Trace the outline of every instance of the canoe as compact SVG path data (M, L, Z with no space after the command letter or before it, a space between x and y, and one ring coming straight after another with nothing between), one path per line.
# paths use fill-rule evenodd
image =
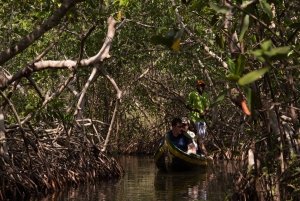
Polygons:
M184 152L175 146L170 140L167 134L164 140L159 146L154 155L154 160L156 165L158 169L170 172L175 171L185 171L200 168L206 168L207 164L207 159L203 156L198 155L194 154L190 155Z

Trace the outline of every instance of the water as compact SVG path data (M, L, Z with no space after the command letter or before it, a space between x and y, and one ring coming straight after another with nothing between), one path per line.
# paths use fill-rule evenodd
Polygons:
M125 171L124 178L118 181L104 182L98 184L86 185L79 187L71 187L55 195L49 196L39 200L48 201L114 201L123 200L121 201L141 200L145 201L164 200L170 201L176 200L203 201L201 200L211 201L226 200L226 196L230 194L232 187L231 176L232 164L227 165L222 163L209 164L207 170L199 170L191 172L187 172L167 173L158 171L151 156L120 156L119 159Z

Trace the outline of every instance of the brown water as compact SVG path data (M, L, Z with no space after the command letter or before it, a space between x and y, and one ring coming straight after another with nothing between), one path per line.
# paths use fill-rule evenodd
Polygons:
M97 184L81 186L76 188L70 187L58 194L47 197L39 200L48 201L118 201L141 200L145 201L164 200L170 201L177 200L191 200L195 201L204 200L211 201L226 200L226 196L230 195L232 186L231 177L232 164L225 164L221 162L211 164L210 163L206 171L202 171L167 173L158 171L151 156L120 156L119 159L125 170L125 176L121 180L114 182L104 182Z

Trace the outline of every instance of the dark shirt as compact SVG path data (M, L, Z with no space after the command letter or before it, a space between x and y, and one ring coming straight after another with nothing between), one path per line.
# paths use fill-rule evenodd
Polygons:
M183 134L181 134L176 137L173 135L172 130L171 130L167 132L168 135L170 140L174 145L180 149L185 152L188 150L188 144L192 143L192 140Z

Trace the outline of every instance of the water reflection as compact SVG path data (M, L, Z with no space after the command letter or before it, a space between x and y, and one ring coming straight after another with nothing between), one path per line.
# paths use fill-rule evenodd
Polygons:
M148 200L150 201L157 200L187 200L195 201L204 200L208 201L225 200L225 198L228 194L228 190L232 189L232 183L226 181L231 181L228 166L221 164L213 164L208 166L207 170L198 170L190 172L179 172L169 173L158 171L151 156L140 157L132 156L120 156L119 160L124 168L125 174L123 178L119 181L101 182L94 184L86 184L76 188L71 186L68 187L63 191L57 194L41 199L30 199L35 201L39 200L46 201L106 201Z
M156 197L160 200L206 200L206 186L205 182L206 180L207 174L206 170L199 170L195 172L180 172L168 173L159 171L156 175L154 184L155 188Z

